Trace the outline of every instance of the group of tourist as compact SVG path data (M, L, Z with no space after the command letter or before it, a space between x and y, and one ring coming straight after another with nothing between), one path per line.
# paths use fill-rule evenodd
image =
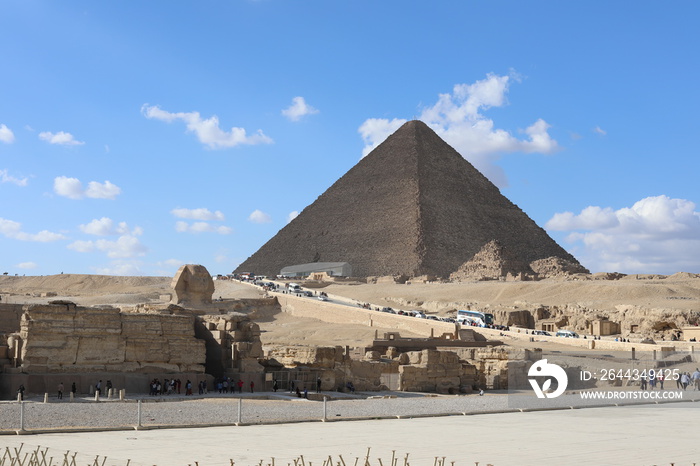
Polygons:
M162 395L181 394L181 383L180 379L166 379L161 383L158 378L151 380L149 394L152 396Z
M242 393L242 391L244 384L243 380L239 378L237 382L235 382L229 377L223 377L216 380L215 385L216 391L217 389L219 394L226 393L235 393L237 388L238 393ZM251 380L249 384L250 392L254 394L255 383ZM200 389L200 394L206 393L206 382L200 382L200 385L204 384L204 393Z
M693 386L696 391L700 389L700 370L698 367L692 374L688 371L678 374L676 379L674 376L676 383L676 388L680 390L686 390L689 386ZM663 371L659 370L658 373L653 372L647 377L642 377L640 380L640 390L654 390L658 384L660 390L664 390L664 385L665 379Z

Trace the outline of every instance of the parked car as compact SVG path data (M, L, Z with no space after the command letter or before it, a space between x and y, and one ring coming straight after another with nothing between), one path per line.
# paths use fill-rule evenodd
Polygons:
M552 336L551 333L548 332L543 330L533 330L532 333L533 335Z
M556 334L557 337L574 338L579 338L579 335L575 332L568 330L559 330Z

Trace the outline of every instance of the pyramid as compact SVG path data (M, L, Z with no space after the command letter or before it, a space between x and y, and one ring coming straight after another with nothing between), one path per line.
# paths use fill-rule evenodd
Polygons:
M495 186L457 152L421 121L409 121L358 163L235 270L275 276L285 266L315 262L349 262L356 277L395 275L447 277L472 258L488 243L495 240L509 251L511 256L524 263L556 257L586 270L520 209L501 194Z

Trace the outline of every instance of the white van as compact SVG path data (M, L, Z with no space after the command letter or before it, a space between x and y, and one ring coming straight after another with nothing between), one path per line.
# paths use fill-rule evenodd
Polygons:
M295 283L288 283L287 286L288 290L293 293L302 292L301 286Z
M579 338L579 335L575 332L568 330L559 330L556 334L557 337L574 338Z

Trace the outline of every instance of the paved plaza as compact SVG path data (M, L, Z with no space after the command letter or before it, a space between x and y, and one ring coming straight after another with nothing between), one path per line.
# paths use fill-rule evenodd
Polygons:
M208 466L231 465L231 458L238 465L271 464L273 456L277 465L292 464L303 455L306 463L321 465L330 455L336 465L341 454L347 465L354 464L357 457L362 465L369 447L371 465L389 465L394 450L401 466L407 452L411 466L433 465L436 457L446 457L446 465L520 465L687 465L700 464L699 426L700 402L684 402L652 405L405 419L332 422L309 422L289 424L130 431L43 434L22 436L0 435L0 446L15 448L24 443L24 452L37 446L48 447L53 456L62 458L66 450L81 452L81 459L107 456L106 465L144 465L193 465Z

